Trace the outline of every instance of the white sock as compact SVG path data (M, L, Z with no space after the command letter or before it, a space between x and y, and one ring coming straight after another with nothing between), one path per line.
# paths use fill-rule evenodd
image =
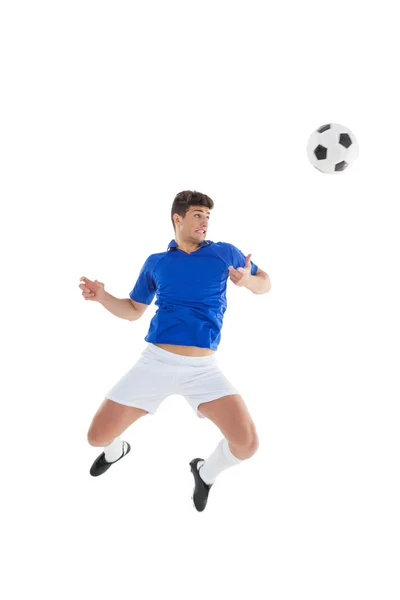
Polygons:
M122 456L124 447L123 446L124 442L121 441L120 437L116 437L110 444L104 448L105 458L107 462L113 462L117 460Z
M214 483L218 474L226 469L242 462L242 460L234 456L230 450L228 442L226 438L223 438L218 445L213 454L212 453L205 462L198 464L199 473L204 482L209 485Z

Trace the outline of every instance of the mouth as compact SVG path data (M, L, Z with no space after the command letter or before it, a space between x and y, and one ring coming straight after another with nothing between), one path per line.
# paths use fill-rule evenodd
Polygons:
M204 234L206 233L206 230L202 229L198 230L195 230L195 233Z

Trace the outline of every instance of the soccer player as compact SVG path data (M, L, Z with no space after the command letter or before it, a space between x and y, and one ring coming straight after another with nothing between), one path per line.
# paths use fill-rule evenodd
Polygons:
M215 450L207 459L196 458L189 462L194 479L193 503L198 511L204 511L210 490L220 472L253 456L258 447L258 438L255 425L239 392L222 373L215 354L220 342L223 317L227 307L226 292L228 278L237 286L246 288L256 294L268 293L272 286L268 274L260 269L234 245L224 242L213 242L206 239L213 202L207 195L194 191L183 191L176 195L172 205L171 218L175 234L166 251L152 254L148 257L128 298L118 299L106 292L103 283L82 277L79 286L85 299L98 302L115 316L131 321L139 319L156 296L157 310L152 319L146 339L148 343L138 360L109 391L93 418L88 433L88 444L105 448L89 469L92 476L100 476L130 451L130 444L119 437L132 423L149 413L154 414L164 399L173 394L184 396L199 417L208 418L220 429L223 437Z

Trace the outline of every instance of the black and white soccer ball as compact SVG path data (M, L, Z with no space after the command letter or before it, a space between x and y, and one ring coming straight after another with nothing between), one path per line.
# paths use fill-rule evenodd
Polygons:
M358 156L358 143L353 133L347 127L334 123L330 123L322 126L311 135L307 147L307 152L310 162L315 168L324 173L335 173L342 172L354 162Z

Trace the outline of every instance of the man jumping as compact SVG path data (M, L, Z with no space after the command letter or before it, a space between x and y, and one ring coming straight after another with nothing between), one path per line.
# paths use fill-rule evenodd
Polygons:
M206 195L195 191L184 191L176 195L172 205L171 218L175 234L166 251L149 255L128 298L118 299L106 292L103 283L82 277L79 286L85 299L98 302L115 316L131 321L139 319L156 296L157 310L152 319L146 339L148 343L137 362L110 390L94 416L88 432L88 444L105 448L89 469L92 476L101 475L130 451L130 444L119 437L131 424L148 413L154 414L164 399L172 394L184 396L199 417L208 417L220 430L223 437L215 450L206 460L197 457L189 463L194 477L193 503L198 511L203 511L207 503L209 492L220 472L254 455L258 447L258 438L255 425L239 392L226 378L219 367L215 353L220 342L223 317L227 307L226 290L228 278L237 286L246 288L258 295L270 292L271 284L268 274L260 269L236 247L229 243L206 240L213 200Z

